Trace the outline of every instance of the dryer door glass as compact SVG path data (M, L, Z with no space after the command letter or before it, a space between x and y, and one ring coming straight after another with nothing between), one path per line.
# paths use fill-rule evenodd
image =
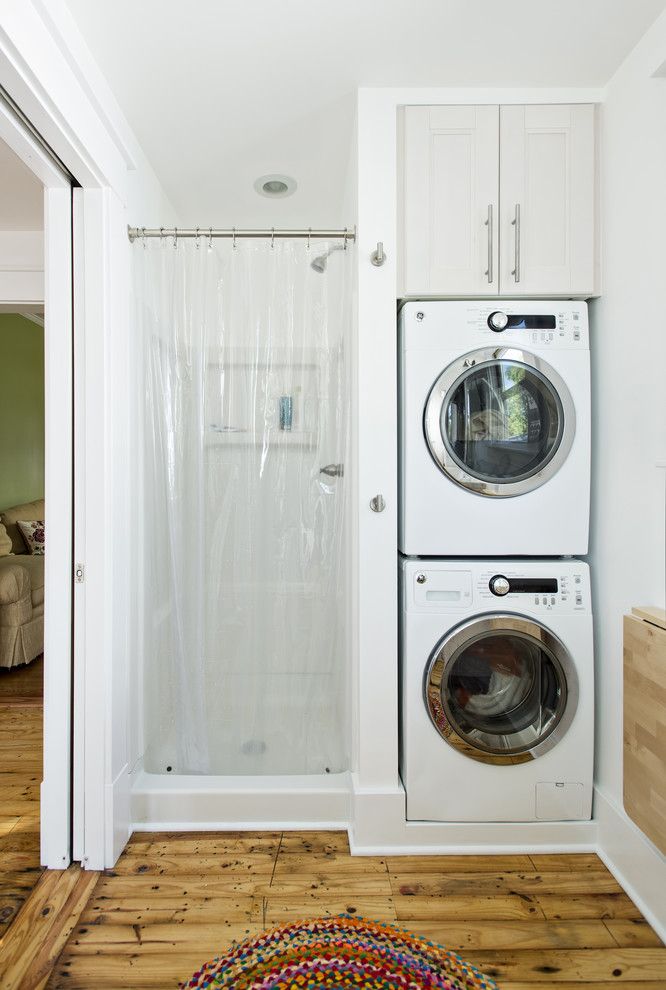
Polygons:
M554 455L562 435L562 408L558 396L547 380L519 363L502 360L471 370L454 385L442 406L440 425L443 439L451 455L461 467L475 477L493 483L527 479L543 468Z
M430 451L439 467L456 482L471 490L484 495L513 495L525 493L541 485L559 469L570 448L574 431L573 405L566 387L557 374L538 358L520 351L505 349L499 358L495 352L483 351L457 362L443 373L433 387L425 411L425 432Z
M456 636L445 642L430 664L426 688L427 702L432 720L442 736L466 755L485 762L522 762L544 752L557 742L570 723L577 700L577 679L566 650L549 632L536 624L516 617L508 617L506 629L497 628L497 619L490 626L484 621L473 623L468 635Z

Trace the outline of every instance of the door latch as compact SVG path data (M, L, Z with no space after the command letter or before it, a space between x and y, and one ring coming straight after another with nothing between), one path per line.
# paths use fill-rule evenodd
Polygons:
M75 583L80 584L84 583L85 573L84 563L77 563L75 566L74 576L75 578Z

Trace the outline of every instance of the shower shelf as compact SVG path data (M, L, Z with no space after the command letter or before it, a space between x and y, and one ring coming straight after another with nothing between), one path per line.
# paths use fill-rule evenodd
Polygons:
M269 429L266 433L254 434L249 431L223 432L211 431L205 435L205 444L209 447L248 447L255 446L262 447L267 440L269 448L274 446L283 447L292 446L296 447L313 448L316 444L316 435L314 431L284 431L277 429Z

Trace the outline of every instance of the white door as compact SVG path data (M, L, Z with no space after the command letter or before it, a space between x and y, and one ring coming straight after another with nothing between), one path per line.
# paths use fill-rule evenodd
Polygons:
M498 236L497 212L498 206L499 110L497 106L416 107L405 107L404 125L403 266L403 295L497 295L499 283L497 268Z
M595 292L595 230L594 197L595 142L593 105L501 106L500 111L501 293L511 295L586 295Z

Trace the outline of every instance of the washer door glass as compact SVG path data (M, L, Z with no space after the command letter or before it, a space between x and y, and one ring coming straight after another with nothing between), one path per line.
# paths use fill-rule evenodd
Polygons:
M577 700L577 678L566 649L553 635L535 623L513 617L504 619L508 628L499 628L496 618L490 626L481 619L460 640L460 634L446 641L430 662L426 686L426 698L431 718L441 735L450 743L467 755L485 762L522 762L544 752L557 742L570 723Z
M483 351L455 363L440 376L429 397L425 414L425 432L431 454L440 468L461 485L482 494L491 495L519 495L539 486L556 472L568 453L573 439L574 423L573 405L566 387L557 374L539 359L524 352L507 350L499 357L483 360L490 352Z

